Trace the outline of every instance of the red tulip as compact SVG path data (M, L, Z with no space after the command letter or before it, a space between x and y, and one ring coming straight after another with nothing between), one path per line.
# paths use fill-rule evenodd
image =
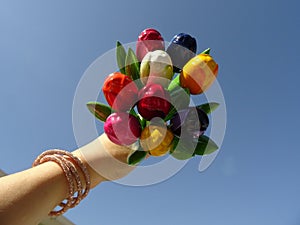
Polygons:
M157 30L150 28L148 28L141 32L138 38L138 40L136 46L136 53L137 59L141 62L143 58L149 51L160 50L165 50L164 40L161 35Z
M110 115L107 119L104 125L104 130L108 138L114 143L120 145L130 145L137 141L141 134L141 126L138 119L134 116L128 113L124 112L118 112Z
M115 72L115 73L110 74L105 81L102 88L105 97L109 105L116 111L126 111L130 109L135 103L137 99L138 93L138 89L135 84L131 79L131 78L119 72Z
M150 120L155 117L159 117L164 118L169 112L171 106L169 93L164 89L161 85L153 83L150 83L140 90L139 95L139 100L137 106L139 112L142 117L148 120Z

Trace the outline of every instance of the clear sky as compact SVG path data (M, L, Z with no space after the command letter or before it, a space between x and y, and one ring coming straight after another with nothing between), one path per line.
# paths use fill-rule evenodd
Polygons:
M300 112L299 97L300 70L299 65L300 35L299 0L250 1L235 0L187 1L76 1L25 1L1 0L0 5L0 131L1 148L0 168L6 172L11 173L30 167L36 156L46 149L55 148L73 150L77 148L72 125L72 106L75 90L84 72L95 59L114 47L117 40L126 43L134 41L144 28L153 27L159 30L167 42L176 34L184 31L197 38L199 51L208 47L212 48L212 54L220 66L218 78L226 101L227 113L227 127L224 142L216 159L208 169L201 173L198 170L199 158L192 158L182 170L168 180L151 186L139 187L126 186L115 183L106 183L99 186L77 207L65 215L76 224L103 225L135 224L212 225L300 225L300 185L299 118Z

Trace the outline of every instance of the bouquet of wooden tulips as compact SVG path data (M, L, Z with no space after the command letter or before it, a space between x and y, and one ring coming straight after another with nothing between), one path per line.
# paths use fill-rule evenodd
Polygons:
M195 106L190 106L191 95L199 95L209 88L216 78L218 71L218 65L210 55L210 48L197 55L197 44L195 39L188 34L182 33L175 35L166 49L165 43L160 33L154 29L146 29L139 35L136 45L136 52L130 48L126 51L121 43L117 41L116 56L119 70L109 75L101 88L109 106L99 102L91 102L87 103L88 108L99 120L104 122L104 132L113 143L130 147L132 151L128 158L128 164L135 165L147 156L162 156L169 153L176 159L185 160L197 155L209 154L217 150L218 146L209 137L204 134L209 125L209 114L220 104L216 103L207 103Z

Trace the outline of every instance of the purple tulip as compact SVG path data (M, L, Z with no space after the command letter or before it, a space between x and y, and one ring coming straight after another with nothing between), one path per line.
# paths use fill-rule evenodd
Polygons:
M208 127L209 123L209 119L207 115L202 109L194 107L189 107L189 108L182 110L178 111L171 120L171 129L175 135L179 136L184 135L186 135L190 137L197 138L203 134L206 130Z
M189 34L184 33L180 33L176 35L175 35L171 41L171 42L167 49L167 52L170 56L172 60L174 69L173 67L174 72L179 73L180 73L185 64L192 58L194 57L197 49L197 46L196 39L189 35Z
M120 145L130 145L137 141L141 134L141 126L138 119L134 116L128 113L124 112L115 112L117 113L112 113L106 120L105 124L104 125L104 130L108 138L114 143Z

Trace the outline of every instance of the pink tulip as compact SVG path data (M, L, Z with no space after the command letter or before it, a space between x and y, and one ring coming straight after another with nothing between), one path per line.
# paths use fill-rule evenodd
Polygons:
M104 130L108 138L114 143L120 145L130 145L137 141L141 134L141 126L138 119L134 116L128 113L124 112L118 112L111 114L107 119L104 125Z

